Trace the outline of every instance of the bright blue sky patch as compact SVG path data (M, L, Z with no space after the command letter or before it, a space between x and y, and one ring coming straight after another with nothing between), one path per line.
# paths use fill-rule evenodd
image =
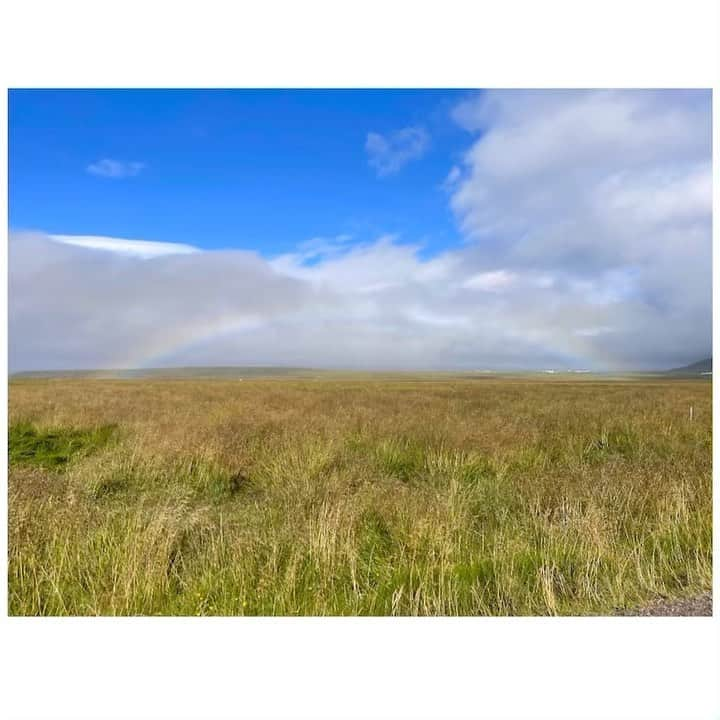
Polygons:
M397 233L407 242L422 242L429 253L458 243L460 238L441 183L468 145L468 133L451 120L451 109L469 93L458 91L265 90L253 91L170 90L46 91L12 91L10 97L10 224L13 229L41 229L50 233L117 237L192 244L202 248L246 248L268 256L289 251L310 238L348 234L362 242L384 233Z

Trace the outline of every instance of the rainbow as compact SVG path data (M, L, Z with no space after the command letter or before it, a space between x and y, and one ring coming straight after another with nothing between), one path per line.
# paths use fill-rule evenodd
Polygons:
M228 335L249 333L263 326L266 322L258 316L234 312L219 315L212 318L204 318L190 322L177 323L163 331L154 333L150 341L145 343L111 363L111 367L118 370L145 369L153 367L161 367L176 354L193 347ZM560 343L569 364L582 364L590 370L598 366L598 360L610 360L601 348L593 348L594 352L590 352L584 337L571 337Z
M233 313L221 315L211 319L206 318L194 322L175 325L164 332L157 332L151 341L113 362L113 367L121 369L136 369L160 366L164 360L169 358L181 351L202 343L230 334L250 332L263 324L259 318Z

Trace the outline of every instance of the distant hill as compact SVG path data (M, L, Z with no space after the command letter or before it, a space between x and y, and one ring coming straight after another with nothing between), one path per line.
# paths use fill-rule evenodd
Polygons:
M694 375L704 373L712 372L712 358L707 358L686 366L672 369L667 372L675 374Z
M106 379L148 378L153 379L172 378L176 379L187 378L225 378L299 376L316 375L323 372L304 368L240 366L230 366L226 367L181 367L159 368L125 369L92 370L29 371L12 373L10 377L14 379L85 378Z

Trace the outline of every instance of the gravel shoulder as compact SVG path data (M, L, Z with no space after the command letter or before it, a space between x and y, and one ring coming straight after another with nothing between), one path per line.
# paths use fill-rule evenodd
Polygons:
M643 607L624 611L618 614L626 616L676 616L680 617L703 616L712 616L712 593L708 593L692 598L686 598L674 600L657 600Z

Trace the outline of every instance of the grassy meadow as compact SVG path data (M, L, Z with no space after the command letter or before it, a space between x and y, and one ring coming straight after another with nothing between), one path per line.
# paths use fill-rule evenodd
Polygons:
M516 377L327 376L312 378L184 379L12 379L9 386L9 612L14 615L563 615L608 614L658 599L690 596L711 589L711 382L697 380Z

